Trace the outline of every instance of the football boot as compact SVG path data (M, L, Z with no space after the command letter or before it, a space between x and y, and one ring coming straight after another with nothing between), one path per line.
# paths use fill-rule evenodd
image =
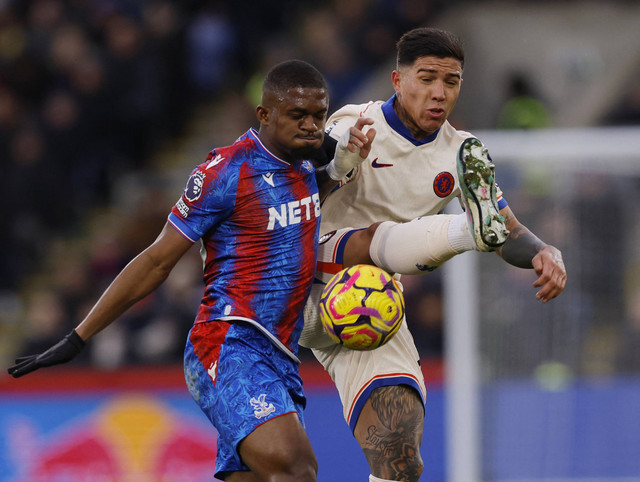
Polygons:
M457 169L463 204L474 240L479 251L492 251L504 244L509 234L505 224L505 218L500 214L497 202L497 190L495 182L495 167L485 146L477 138L468 138L462 144L459 150L457 160Z

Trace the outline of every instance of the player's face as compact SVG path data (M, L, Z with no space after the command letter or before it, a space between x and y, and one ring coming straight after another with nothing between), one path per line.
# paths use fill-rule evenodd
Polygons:
M270 94L271 99L263 98L263 104L257 108L257 114L261 124L260 131L260 138L271 151L276 155L287 161L302 159L307 157L322 146L325 125L328 111L329 101L326 89L312 88L295 88L287 90L286 95Z
M397 96L395 108L400 118L416 139L421 139L432 134L441 127L452 111L459 96L462 79L462 67L459 61L453 58L440 58L431 56L417 58L413 65L401 67L392 73L392 80Z

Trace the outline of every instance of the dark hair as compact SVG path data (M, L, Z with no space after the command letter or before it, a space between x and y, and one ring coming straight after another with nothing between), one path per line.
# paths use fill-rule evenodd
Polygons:
M434 56L440 58L452 57L460 61L462 67L464 67L464 52L461 41L454 35L447 31L434 28L421 27L406 32L399 40L396 45L397 51L397 67L411 65L419 58L427 56Z
M300 60L290 60L278 64L269 71L265 79L263 86L263 91L281 92L285 92L290 89L299 87L310 88L328 89L327 84L323 76L315 67L308 63Z

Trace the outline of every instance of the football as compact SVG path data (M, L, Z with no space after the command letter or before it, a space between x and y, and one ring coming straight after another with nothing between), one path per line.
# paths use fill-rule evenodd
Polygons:
M333 276L326 285L322 293L319 306L320 319L324 329L335 342L353 350L372 350L388 342L397 332L401 325L405 311L404 299L399 284L385 271L372 265L356 265L342 270Z

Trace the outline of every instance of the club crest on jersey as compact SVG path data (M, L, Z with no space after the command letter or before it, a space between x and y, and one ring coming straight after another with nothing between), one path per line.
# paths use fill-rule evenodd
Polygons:
M187 183L184 193L186 199L191 202L195 201L201 196L203 188L205 174L199 170L192 174Z
M435 178L433 183L433 187L435 194L439 197L443 198L449 196L453 190L455 182L452 174L446 171L445 171L438 174Z
M257 419L263 418L275 412L275 408L273 404L265 401L267 395L263 393L258 396L258 398L253 397L249 400L254 410L254 414Z

